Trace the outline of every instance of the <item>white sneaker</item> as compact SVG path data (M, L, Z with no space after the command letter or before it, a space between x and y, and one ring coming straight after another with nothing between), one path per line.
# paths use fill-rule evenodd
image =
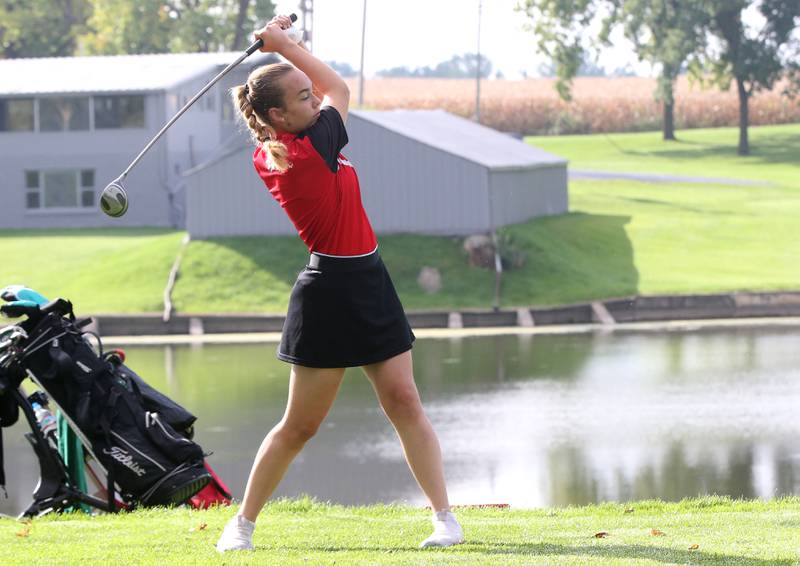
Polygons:
M420 548L437 547L447 547L465 542L464 541L463 530L453 514L448 511L440 511L434 513L432 519L434 530L433 534L426 539L420 544Z
M252 538L255 526L255 523L250 521L243 516L237 514L226 525L216 545L216 550L221 553L233 550L253 550Z

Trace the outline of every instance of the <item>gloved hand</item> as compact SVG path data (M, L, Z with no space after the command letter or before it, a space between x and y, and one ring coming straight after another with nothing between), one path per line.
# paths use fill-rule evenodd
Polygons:
M15 318L25 315L29 315L38 311L40 306L46 305L49 301L43 296L37 292L22 285L12 285L6 287L0 291L0 297L8 304L0 306L0 312L4 317Z

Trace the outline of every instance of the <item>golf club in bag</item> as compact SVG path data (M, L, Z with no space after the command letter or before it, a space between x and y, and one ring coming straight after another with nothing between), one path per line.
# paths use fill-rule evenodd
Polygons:
M15 422L21 408L33 431L28 437L39 459L41 478L34 495L34 502L23 515L35 516L52 509L60 509L82 503L110 512L123 508L188 503L196 507L205 507L212 503L230 503L229 491L205 462L202 448L192 440L195 415L151 387L124 363L124 353L118 350L103 352L101 339L95 335L97 351L83 330L91 320L76 320L71 303L61 298L44 304L46 299L23 286L5 288L0 295L8 303L0 306L1 314L11 317L26 317L23 321L0 330L0 427L9 426ZM58 451L43 433L32 408L33 402L46 403L48 399L55 404L81 442L85 451L106 477L105 501L81 492L71 480ZM26 398L20 385L27 376L43 391ZM0 485L5 483L2 470L2 444L0 440Z
M263 46L263 41L259 39L250 45L235 61L231 63L212 79L175 114L149 142L124 171L121 175L104 188L101 194L100 201L101 210L109 216L117 218L122 216L128 211L128 197L123 182L132 169L138 164L145 154L172 125L182 115L207 91L231 70L237 66L245 59ZM293 26L286 31L293 40L299 42L302 38L302 32ZM289 17L293 23L297 20L296 14L292 13Z

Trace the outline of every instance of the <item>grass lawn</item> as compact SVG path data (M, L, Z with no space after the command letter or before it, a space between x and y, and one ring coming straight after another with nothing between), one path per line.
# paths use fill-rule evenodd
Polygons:
M163 310L162 294L172 265L185 233L170 230L139 228L124 229L39 230L0 230L0 254L4 258L0 270L0 288L10 284L25 284L49 298L63 297L74 301L78 313L121 313Z
M235 512L231 507L204 511L154 509L123 515L89 517L83 514L45 517L26 525L10 519L0 520L0 562L4 564L209 564L532 564L660 565L665 564L800 565L800 497L771 501L733 501L715 496L675 503L643 502L534 510L469 509L457 510L468 542L451 549L419 550L416 545L429 534L428 511L398 506L343 507L304 500L271 502L260 517L254 540L256 551L220 555L212 548L227 519ZM606 537L594 537L604 531Z
M677 141L664 142L660 132L597 134L584 136L547 136L527 137L526 142L570 160L570 169L666 174L759 180L800 189L800 124L785 125L752 127L748 130L752 154L745 157L737 156L738 128L727 128L680 130L676 133ZM757 192L752 198L758 198Z
M636 294L708 293L741 290L800 289L800 244L797 218L800 213L800 188L638 183L626 181L580 181L570 183L571 214L537 220L505 229L529 257L522 269L506 273L503 295L505 304L558 303Z

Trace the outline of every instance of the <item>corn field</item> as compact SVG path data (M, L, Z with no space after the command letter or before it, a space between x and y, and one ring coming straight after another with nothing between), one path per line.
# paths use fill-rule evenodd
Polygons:
M569 104L560 100L554 88L554 79L488 80L481 81L481 123L498 130L528 135L565 134L659 130L662 122L662 105L654 99L655 79L635 77L577 77L572 86L573 99ZM461 116L471 118L475 116L475 80L461 79L379 78L364 81L364 108L379 110L398 108L431 109L440 108ZM725 91L715 88L704 89L681 76L676 87L675 123L677 129L689 128L738 126L738 99L734 88ZM800 99L790 99L782 95L783 86L778 86L771 91L759 93L752 98L749 105L750 125L758 125L800 122ZM352 77L349 82L352 101L358 100L358 80Z

